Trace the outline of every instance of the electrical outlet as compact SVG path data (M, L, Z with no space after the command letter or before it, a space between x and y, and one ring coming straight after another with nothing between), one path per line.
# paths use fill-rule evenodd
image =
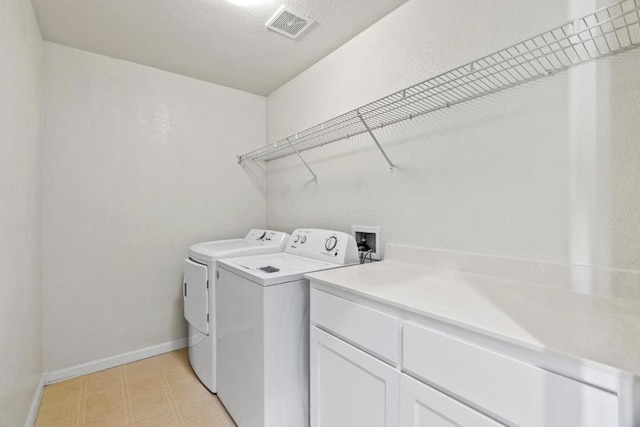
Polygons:
M381 260L381 252L380 248L381 242L380 232L380 227L352 225L351 232L355 239L361 256L366 254L365 258L372 260Z

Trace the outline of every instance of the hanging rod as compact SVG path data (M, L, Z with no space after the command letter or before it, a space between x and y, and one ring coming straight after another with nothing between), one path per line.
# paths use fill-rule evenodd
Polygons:
M411 86L271 144L239 156L239 163L248 160L259 160L268 161L296 154L301 157L301 152L365 133L371 135L391 167L391 162L373 134L375 130L474 99L544 77L590 60L622 52L640 46L640 0L624 0L486 56Z

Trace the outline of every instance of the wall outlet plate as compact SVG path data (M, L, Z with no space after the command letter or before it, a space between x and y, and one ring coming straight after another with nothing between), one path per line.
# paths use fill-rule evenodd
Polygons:
M365 252L368 250L372 250L372 252L366 256L366 259L377 260L381 260L381 251L380 247L381 243L381 228L378 226L369 226L351 225L351 232L355 239L358 247L364 247L366 251L358 251L361 252Z

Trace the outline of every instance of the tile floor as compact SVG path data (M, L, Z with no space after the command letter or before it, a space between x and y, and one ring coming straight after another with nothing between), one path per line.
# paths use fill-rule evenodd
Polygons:
M234 423L218 399L203 386L190 368L187 350L183 349L114 368L46 386L36 422L36 427L47 426L56 427L65 426L185 426L234 427Z

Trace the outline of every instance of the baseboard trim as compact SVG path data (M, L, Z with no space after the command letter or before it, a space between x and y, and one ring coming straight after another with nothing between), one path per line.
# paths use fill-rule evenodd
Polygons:
M62 369L48 372L44 374L44 381L47 385L53 383L96 372L147 358L168 352L184 348L188 346L188 338L184 338L177 340L125 353Z
M40 405L44 389L46 378L45 374L43 373L40 378L28 415L27 419L25 423L25 427L31 427L35 425L35 423Z

